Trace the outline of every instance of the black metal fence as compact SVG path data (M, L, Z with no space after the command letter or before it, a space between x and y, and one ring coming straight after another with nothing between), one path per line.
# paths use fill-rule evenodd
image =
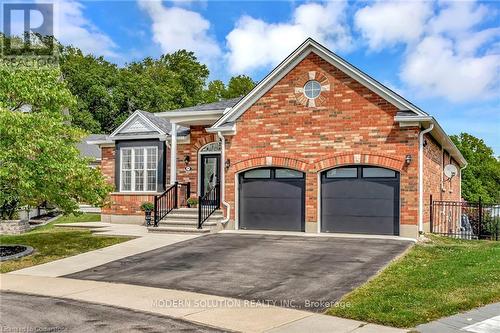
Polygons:
M430 229L432 233L463 239L486 239L499 241L500 236L500 204L485 204L480 201L476 203L463 201L433 201L431 196L430 209Z

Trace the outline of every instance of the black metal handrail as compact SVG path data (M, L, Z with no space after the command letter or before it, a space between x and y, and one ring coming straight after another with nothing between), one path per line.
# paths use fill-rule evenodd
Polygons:
M154 226L157 227L160 221L168 214L174 209L179 207L179 205L187 205L187 200L190 196L190 182L182 183L176 182L169 187L161 194L154 197ZM186 187L184 198L185 199L183 203L179 203L179 194L178 196L179 188Z
M177 182L168 188L167 187L166 191L161 194L154 197L154 226L157 227L160 220L162 219L175 208L177 208L177 190L178 184Z
M204 222L219 208L220 204L220 186L218 182L216 185L205 194L203 196L199 196L198 205L198 229L201 229Z

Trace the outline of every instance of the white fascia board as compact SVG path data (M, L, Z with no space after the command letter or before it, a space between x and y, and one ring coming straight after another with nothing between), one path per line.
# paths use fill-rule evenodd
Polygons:
M116 129L111 133L109 137L112 138L116 136L122 129L136 117L138 116L154 129L156 131L160 134L162 135L166 135L168 133L166 133L162 130L159 128L145 116L138 110L137 110L130 116Z
M116 136L110 139L113 141L126 140L151 139L159 139L160 141L164 141L167 139L167 135L155 134L147 134L143 135L126 135Z
M235 135L236 133L236 125L232 125L234 126L224 126L213 128L213 127L204 129L209 133L215 133L220 132L229 135Z
M217 109L217 110L195 111L173 111L167 112L155 113L155 116L164 118L169 119L175 119L179 117L201 116L208 115L221 115L224 113L224 109Z
M186 135L188 136L177 136L177 144L186 144L190 143L190 135ZM169 146L170 146L171 142L171 136L169 136L166 141Z
M87 144L92 145L100 145L109 144L113 144L115 143L111 140L107 139L103 140L92 140L86 141Z
M439 143L460 165L462 167L467 165L467 162L460 151L456 146L437 121L436 119L430 116L421 117L411 116L395 116L394 120L404 126L406 124L417 123L417 127L424 124L434 124L434 127L430 133Z
M234 106L230 111L225 113L211 128L215 128L228 121L234 121L273 86L310 53L313 52L327 61L331 64L379 95L390 102L401 110L410 110L421 116L428 116L426 113L417 107L354 66L336 55L315 41L309 38L272 71L249 93Z

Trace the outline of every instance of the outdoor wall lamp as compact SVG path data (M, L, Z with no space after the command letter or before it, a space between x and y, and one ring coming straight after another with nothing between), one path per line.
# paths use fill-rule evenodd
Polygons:
M225 162L225 166L226 170L229 169L229 168L231 164L230 163L230 159L227 159Z
M406 155L405 160L406 164L410 164L412 160L412 155L408 155L410 154Z
M184 160L184 162L187 166L189 164L190 160L190 156L189 155L185 155Z

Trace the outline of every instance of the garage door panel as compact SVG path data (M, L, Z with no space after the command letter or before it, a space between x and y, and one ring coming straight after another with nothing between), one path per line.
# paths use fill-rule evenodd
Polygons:
M362 178L362 170L365 166L354 166L358 169L357 178L342 179L338 178L327 178L325 172L321 176L321 227L324 232L363 233L376 234L399 234L399 175L395 178Z
M294 181L290 183L287 183L279 181L267 180L268 181L260 180L256 181L253 180L249 181L245 181L241 189L241 193L247 197L252 197L273 198L277 197L288 198L301 198L302 194L302 182Z
M297 205L297 201L301 198L292 198L288 199L284 198L251 198L245 197L245 199L242 203L242 207L246 213L272 212L277 215L282 215L284 214L294 216L300 216L302 210L301 205Z
M245 178L244 174L240 175L239 196L239 224L241 229L275 230L294 231L304 231L305 227L305 178L275 179L277 169L273 169L268 178L256 179L258 178L249 179Z
M328 225L322 230L325 232L348 233L380 234L394 235L393 228L394 220L392 216L388 217L378 217L375 219L371 219L370 223L366 223L366 217L360 216L327 216L324 218L334 218L336 222L334 225Z
M327 198L332 198L347 197L355 199L358 198L394 198L394 186L398 181L378 182L359 180L351 180L349 181L334 181L325 183L322 189L323 195Z
M372 216L394 216L394 199L350 199L338 198L333 200L328 200L328 204L323 206L324 213L327 215L334 215L343 216L347 215L371 217Z

